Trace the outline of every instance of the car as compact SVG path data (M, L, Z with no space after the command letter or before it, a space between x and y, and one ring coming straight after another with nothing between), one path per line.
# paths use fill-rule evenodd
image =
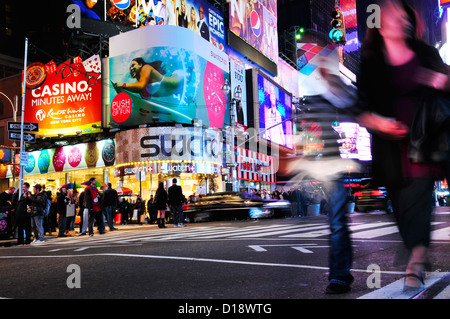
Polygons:
M252 199L239 192L219 192L221 193L209 194L186 206L184 210L185 218L190 222L210 221L214 220L255 219L277 217L284 217L290 214L290 202L285 200L274 200Z
M361 189L355 192L354 195L356 202L355 206L355 210L359 212L367 212L379 210L382 211L387 211L390 207L385 187L376 187L372 186L372 179L361 179Z

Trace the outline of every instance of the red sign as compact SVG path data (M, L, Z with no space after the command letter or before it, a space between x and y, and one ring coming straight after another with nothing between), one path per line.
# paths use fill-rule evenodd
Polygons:
M131 114L132 110L132 105L133 105L131 97L126 93L122 92L115 96L111 104L111 115L114 121L118 123L121 123L127 120Z
M52 61L44 65L40 63L34 63L28 66L26 74L26 85L27 89L25 101L25 112L24 121L29 122L38 122L40 135L52 136L62 132L66 135L75 134L79 131L83 133L93 133L100 130L91 128L93 124L101 125L101 64L100 57L96 55L84 61L79 57L67 61L58 66Z

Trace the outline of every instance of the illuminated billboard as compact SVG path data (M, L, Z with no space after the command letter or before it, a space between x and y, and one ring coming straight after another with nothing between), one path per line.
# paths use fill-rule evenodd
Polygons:
M39 134L46 136L54 136L61 133L65 135L72 135L78 132L87 133L99 132L92 125L101 125L101 91L102 87L101 78L101 60L97 54L84 61L78 57L57 66L52 60L46 64L38 63L31 64L27 67L26 78L26 86L25 111L24 122L37 122L39 126Z
M251 74L251 78L253 94L248 105L253 105L253 114L255 127L259 132L259 136L267 140L282 146L292 149L293 145L292 95L279 86L272 80L257 69L251 69L247 74Z
M259 1L251 0L231 0L229 3L229 27L232 32L249 44L275 63L278 63L278 42L277 19L277 0L271 0Z
M342 122L337 126L333 128L339 133L342 138L337 141L340 145L339 149L342 158L349 159L358 159L362 161L369 161L372 159L371 152L371 137L366 128L360 126L359 124L350 122Z
M227 107L227 96L222 89L229 76L228 56L217 48L203 41L201 37L186 29L172 26L151 26L138 29L110 38L109 81L111 85L109 89L110 104L108 111L108 120L114 125L124 127L130 127L142 124L157 122L170 122L191 124L193 120L200 120L202 124L217 128L222 128Z
M138 4L137 9L137 22L139 27L150 25L174 25L186 28L193 31L221 50L224 50L225 42L225 30L224 17L222 13L206 0L168 0L164 1L144 0L137 0Z

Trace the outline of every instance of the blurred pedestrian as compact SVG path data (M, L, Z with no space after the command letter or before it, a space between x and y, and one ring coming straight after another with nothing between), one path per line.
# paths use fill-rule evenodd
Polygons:
M85 202L85 206L89 211L89 221L88 226L89 232L89 236L94 236L93 228L95 219L100 235L104 233L104 220L102 212L102 208L101 197L98 190L96 186L96 178L92 177L89 181L89 185L85 189L85 196L84 194Z
M31 201L31 213L30 211L31 219L31 224L34 237L32 244L41 244L45 242L44 237L43 219L44 217L44 209L46 206L47 196L45 192L42 192L42 187L39 183L33 186L33 196L30 197Z
M177 185L177 178L172 179L173 184L168 190L168 202L170 207L173 214L174 222L174 227L182 226L183 228L184 224L183 207L181 206L185 203L185 198L182 192L181 186Z
M155 194L154 202L156 210L157 210L157 215L158 227L161 228L166 228L165 223L165 213L168 201L168 197L166 191L165 191L163 182L159 182L159 184Z
M364 111L359 118L361 124L372 130L373 179L379 185L387 187L403 241L411 253L405 272L405 288L422 288L424 284L423 272L428 263L427 252L429 248L432 210L432 194L435 180L442 179L440 163L435 163L427 150L438 150L433 155L441 155L441 161L448 161L447 149L448 145L444 145L444 149L434 148L439 140L438 132L431 132L440 126L435 116L432 106L442 107L439 98L444 99L446 105L448 100L441 92L449 90L447 68L436 49L421 40L421 22L414 11L405 1L395 0L385 0L380 2L381 14L381 28L368 30L368 35L362 47L362 62L358 84L364 104ZM423 148L418 148L413 139L427 141ZM449 119L441 116L442 121ZM425 127L425 132L419 131Z
M105 213L108 224L110 231L118 230L114 227L114 225L113 220L116 213L116 209L118 205L118 194L116 190L112 188L112 183L107 183L108 187L103 193L103 199L102 201L103 205L103 209Z

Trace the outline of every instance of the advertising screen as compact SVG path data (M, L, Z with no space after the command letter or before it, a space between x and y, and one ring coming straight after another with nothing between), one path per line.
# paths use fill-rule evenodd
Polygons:
M206 0L168 0L164 1L144 0L137 0L138 4L138 15L137 19L139 27L150 25L174 25L186 28L191 30L205 39L221 50L224 50L225 40L225 34L224 17L222 13Z
M255 48L271 60L276 63L278 62L278 42L277 19L277 0L271 0L257 1L251 0L231 0L229 6L229 22L230 30L249 44Z
M292 149L293 147L292 133L293 129L292 114L292 96L268 78L264 76L259 72L257 72L257 102L257 110L255 109L258 113L254 118L258 118L259 132L260 136L267 140Z
M222 89L227 80L229 83L228 56L217 48L207 43L187 29L170 26L162 26L137 29L110 39L110 57L109 61L110 91L110 106L108 114L111 122L119 126L127 127L156 122L170 122L191 124L193 120L200 120L202 124L217 128L222 128L227 107L227 96ZM177 47L173 46L172 38L178 38Z
M338 142L340 146L339 150L342 158L351 159L358 159L362 161L369 161L372 159L371 152L371 137L366 128L360 126L359 124L350 122L344 122L333 128L340 134L341 138Z
M98 132L100 129L93 129L92 124L101 125L101 91L102 87L101 74L101 60L97 54L84 61L78 57L58 65L51 61L46 64L36 63L31 64L27 67L26 80L25 117L24 122L37 122L39 126L39 134L46 136L54 136L61 132L68 136L80 131L84 134Z

